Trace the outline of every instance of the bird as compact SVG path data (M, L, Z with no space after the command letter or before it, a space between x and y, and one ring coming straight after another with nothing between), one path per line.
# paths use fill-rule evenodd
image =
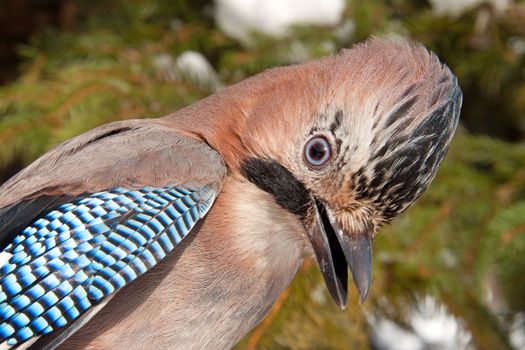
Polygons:
M263 319L281 293L290 284L305 259L316 259L328 292L342 310L347 306L349 276L353 279L362 303L367 298L372 278L372 244L379 228L412 205L430 184L448 150L459 120L462 95L456 76L437 56L420 44L406 40L373 37L333 55L300 64L273 68L224 89L162 118L117 121L97 127L50 150L6 182L0 188L0 349L230 349Z

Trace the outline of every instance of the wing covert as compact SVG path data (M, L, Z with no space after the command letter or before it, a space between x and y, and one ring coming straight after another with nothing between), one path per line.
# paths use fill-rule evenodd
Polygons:
M0 268L0 341L12 346L70 324L86 311L132 281L162 260L191 230L198 221L205 216L218 192L207 185L196 188L177 186L163 188L147 187L137 190L130 190L122 188L98 192L59 206L31 224L6 247L5 252L12 255L7 263Z

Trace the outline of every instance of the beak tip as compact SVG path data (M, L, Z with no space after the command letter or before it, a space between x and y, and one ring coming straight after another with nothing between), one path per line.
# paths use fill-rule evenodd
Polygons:
M325 276L325 281L327 281L327 283L328 291L335 303L341 310L345 310L347 307L348 301L348 297L346 286L341 283L336 283L335 286L329 282L331 278L328 278L328 282Z
M358 274L353 275L354 281L354 282L359 293L359 303L362 304L367 300L368 294L370 290L371 282L371 273L369 270L368 273L363 276Z
M361 306L366 300L368 295L368 288L365 290L360 290L360 295L359 302Z
M347 258L354 282L360 296L359 300L360 304L363 304L367 298L371 286L372 268L372 257L371 240L366 238L365 239L349 240L345 246L347 254Z

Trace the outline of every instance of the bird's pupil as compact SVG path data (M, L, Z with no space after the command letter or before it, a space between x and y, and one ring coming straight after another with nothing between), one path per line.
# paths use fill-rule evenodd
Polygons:
M315 142L310 149L310 157L315 160L319 160L323 158L326 152L325 146L321 143L319 142Z

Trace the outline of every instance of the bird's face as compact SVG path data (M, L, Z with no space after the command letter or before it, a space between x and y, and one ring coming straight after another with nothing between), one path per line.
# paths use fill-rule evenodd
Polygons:
M461 102L461 92L452 73L421 46L380 41L372 41L323 63L319 62L320 71L309 70L329 83L315 88L316 101L309 100L287 108L281 106L273 113L281 113L279 121L266 130L274 140L263 152L264 156L252 159L245 164L245 173L250 180L275 196L277 202L296 214L303 224L320 266L329 291L338 305L343 309L347 302L347 280L349 267L362 301L366 298L370 287L372 266L372 241L378 228L411 205L428 186L446 152L457 124ZM264 126L256 131L264 135ZM302 117L292 118L294 112Z

